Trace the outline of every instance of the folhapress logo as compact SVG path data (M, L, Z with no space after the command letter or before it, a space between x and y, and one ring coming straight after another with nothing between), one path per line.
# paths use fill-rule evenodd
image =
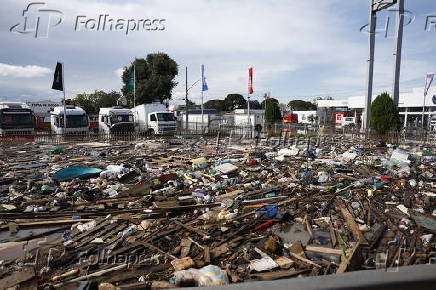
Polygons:
M48 38L49 30L54 27L59 25L63 19L63 14L61 11L49 9L45 9L46 4L43 2L34 2L29 4L22 14L23 18L23 21L11 27L10 30L11 32L21 34L33 34L35 38Z
M113 18L108 14L99 14L98 17L89 17L85 15L80 15L75 17L75 24L72 29L79 32L84 31L93 31L108 32L110 31L123 32L128 35L138 31L163 31L166 29L165 25L166 19L153 17L141 18ZM22 13L23 19L20 23L13 25L10 29L11 32L19 34L33 34L35 38L48 38L50 29L62 23L64 16L60 10L45 9L46 3L42 2L31 2Z

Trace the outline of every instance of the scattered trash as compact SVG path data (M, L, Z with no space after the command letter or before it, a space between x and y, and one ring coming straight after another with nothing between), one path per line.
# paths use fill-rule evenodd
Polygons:
M306 146L274 147L260 143L255 146L235 145L224 150L197 140L184 140L185 146L180 146L180 140L146 140L140 143L116 142L110 145L101 143L86 143L55 148L47 145L22 147L18 150L1 149L6 157L0 162L0 249L2 253L0 284L7 280L11 288L37 277L40 287L67 289L70 283L99 284L100 289L133 288L166 288L178 286L214 286L253 280L272 280L291 277L336 274L351 271L430 263L435 251L436 211L434 207L436 188L434 149L411 146L396 147L381 141L356 143L343 140L310 148ZM20 257L10 255L15 243L25 243L27 248ZM34 262L36 257L49 257L48 263L34 264L28 272L24 266ZM393 258L389 253L402 253Z

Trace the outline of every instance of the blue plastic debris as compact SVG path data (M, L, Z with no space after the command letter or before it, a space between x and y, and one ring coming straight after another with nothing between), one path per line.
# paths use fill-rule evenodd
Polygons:
M85 179L99 176L99 175L102 171L101 169L95 168L84 167L76 166L72 166L60 170L54 173L52 177L55 180L61 182L70 181L77 178L81 179Z
M272 218L276 217L276 216L278 212L278 206L275 204L269 204L271 205L266 205L260 208L255 210L255 213L259 215L265 214L268 218Z
M47 164L41 163L30 163L32 164L28 164L19 166L12 167L15 169L27 169L43 167L47 166Z

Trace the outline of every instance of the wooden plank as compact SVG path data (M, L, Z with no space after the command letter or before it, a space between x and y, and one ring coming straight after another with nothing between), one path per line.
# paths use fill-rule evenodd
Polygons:
M344 218L348 228L351 232L355 241L364 246L368 246L369 244L360 230L352 215L348 210L345 204L338 202L337 205L338 208Z
M305 258L297 254L295 254L291 252L290 251L291 256L307 264L312 265L318 268L322 268L322 266L313 262L312 261Z
M170 264L159 264L159 265L143 268L142 268L135 270L121 271L120 273L116 273L116 275L109 275L105 276L104 282L111 283L118 282L135 278L142 276L144 276L149 273L160 272L166 270L170 268Z
M0 289L6 289L10 287L12 287L30 279L35 276L34 268L33 270L29 268L22 271L16 271L0 280Z
M306 249L304 250L308 251L325 254L342 255L343 253L343 251L338 249L329 248L321 247L310 246L306 246Z
M207 264L211 263L210 262L210 250L209 246L205 246L204 249L204 262Z
M68 224L72 224L82 222L88 222L94 220L92 219L79 219L75 220L71 219L63 219L61 220L50 220L46 221L28 222L21 222L13 223L13 225L17 226L19 228L28 227L47 226L51 226ZM2 226L1 226L0 230L9 229L9 225L11 225L11 224L7 224Z
M253 278L257 278L257 279L262 281L275 280L283 278L287 278L296 276L309 271L311 270L302 270L298 271L290 270L282 270L280 271L270 272L251 274L250 277Z
M216 198L217 201L221 201L225 199L234 197L235 196L243 194L246 191L242 190L235 190L218 196Z
M360 266L359 262L361 260L361 256L360 245L357 243L353 248L347 251L347 255L346 256L342 256L341 261L341 263L338 268L336 272L336 274L340 274L344 273L349 270L353 269L357 263L358 265L356 266Z
M153 249L154 250L172 259L177 259L176 257L168 253L153 245L147 242L142 241L138 241L139 244L147 248Z
M190 231L198 234L202 236L207 239L211 238L209 234L205 232L200 229L195 228L190 226L177 221L175 221L173 222L180 226Z

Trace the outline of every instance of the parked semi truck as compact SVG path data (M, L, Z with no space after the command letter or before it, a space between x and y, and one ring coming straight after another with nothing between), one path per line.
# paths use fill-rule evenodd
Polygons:
M169 111L165 105L158 103L154 103L150 104L144 104L137 106L132 109L136 128L140 133L146 133L152 135L174 135L176 131L177 127L176 119L173 113Z
M82 108L75 106L67 105L64 111L64 106L56 107L51 111L50 121L51 123L51 129L54 134L63 135L85 135L89 133L89 128L88 117L86 113ZM64 113L66 116L66 126L64 129Z
M34 116L33 112L29 106L24 103L16 102L0 102L0 136L2 139L7 138L21 138L33 140L34 136Z
M114 134L121 135L132 134L134 131L134 123L133 112L129 109L122 108L118 107L114 107L110 108L100 108L99 115L99 134Z

